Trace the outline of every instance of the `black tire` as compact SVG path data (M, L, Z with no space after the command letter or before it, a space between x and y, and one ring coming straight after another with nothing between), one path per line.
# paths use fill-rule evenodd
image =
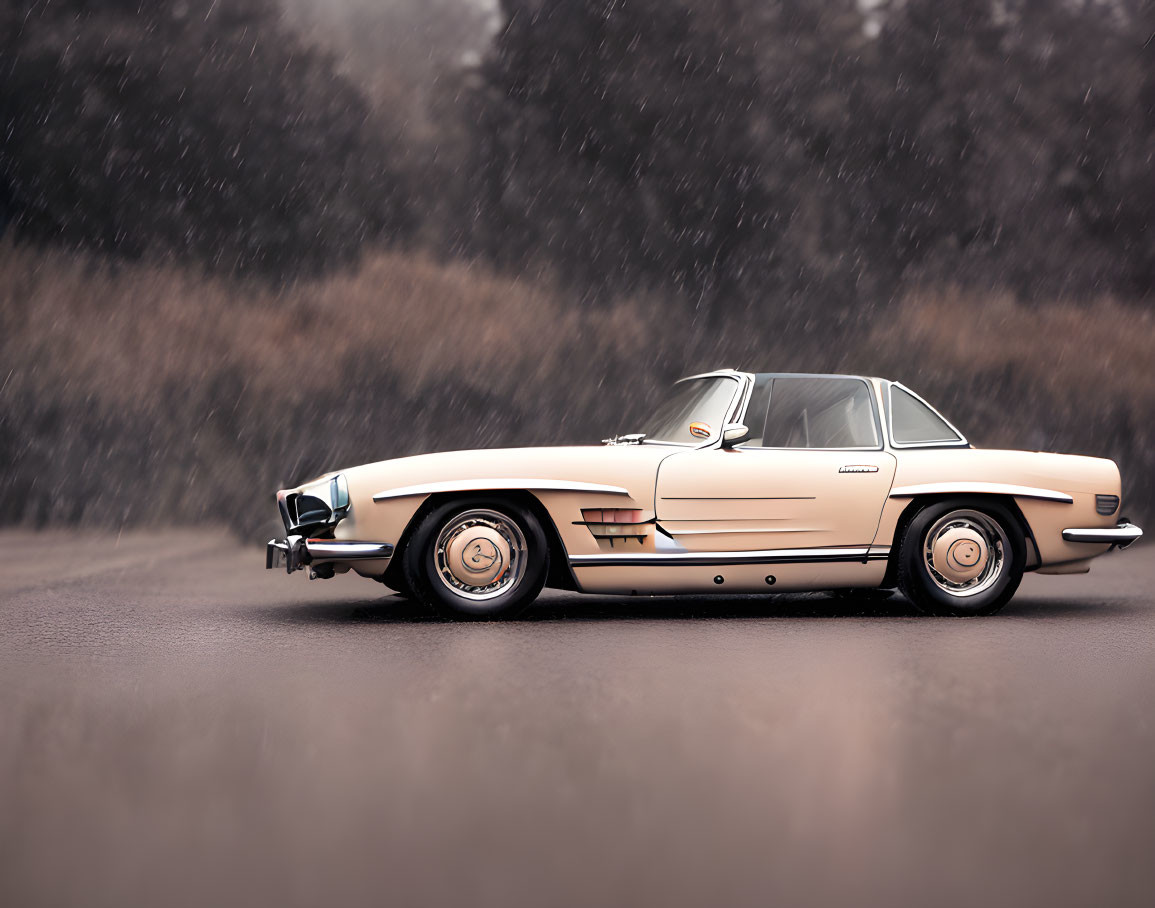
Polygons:
M380 581L395 593L405 599L412 600L416 598L414 592L405 579L403 570L399 570L394 571L386 578Z
M536 517L527 509L508 501L480 496L449 501L435 508L421 519L401 554L402 581L411 591L414 598L430 607L443 617L461 620L489 620L515 617L534 601L545 584L549 568L549 548L546 535ZM505 569L489 586L469 587L456 576L465 560L464 553L452 569L448 563L450 548L474 529L479 529L500 545L505 541L508 547L500 550L491 542L481 557L498 570ZM446 532L451 542L440 551ZM478 553L486 538L478 537ZM466 539L464 547L474 544ZM468 529L457 530L464 523Z
M927 614L958 617L989 615L998 611L1012 598L1022 579L1026 556L1025 538L1019 522L1007 507L997 502L978 499L958 499L929 504L913 517L900 541L897 559L897 575L899 588L916 607ZM985 565L982 577L953 584L950 578L934 572L933 557L926 555L928 537L933 533L936 539L946 538L939 528L970 524L991 542L983 565L991 564L989 577ZM992 561L989 554L999 552L998 561ZM976 584L968 589L966 583Z

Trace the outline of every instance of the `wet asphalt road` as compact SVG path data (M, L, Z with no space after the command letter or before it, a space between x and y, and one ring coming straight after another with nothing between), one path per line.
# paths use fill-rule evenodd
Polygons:
M1014 603L993 619L958 620L915 618L900 599L877 606L818 595L738 600L629 600L550 594L523 622L483 625L442 624L365 580L314 582L262 570L263 553L197 532L111 536L4 533L0 577L0 904L7 906L652 905L1152 905L1155 897L1155 549L1143 547L1099 560L1090 576L1028 578Z

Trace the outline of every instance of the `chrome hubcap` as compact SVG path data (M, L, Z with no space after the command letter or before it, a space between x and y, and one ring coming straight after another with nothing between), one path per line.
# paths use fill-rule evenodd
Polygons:
M457 596L476 601L483 601L497 597L516 587L525 573L527 548L523 533L515 522L500 512L484 509L475 509L458 514L446 523L438 536L435 549L435 562L438 579Z
M996 520L978 511L958 510L944 515L928 530L923 547L924 564L931 579L940 589L954 596L967 597L980 593L994 585L1002 575L1010 550L1010 544L1005 532Z

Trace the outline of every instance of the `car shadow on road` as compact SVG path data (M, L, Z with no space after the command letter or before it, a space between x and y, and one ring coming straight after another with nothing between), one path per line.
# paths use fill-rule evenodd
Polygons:
M571 621L702 620L799 618L820 619L915 619L923 621L960 620L1045 620L1118 616L1142 610L1136 603L1125 599L1096 600L1027 598L1012 601L999 614L987 619L949 619L924 615L900 594L884 600L869 596L837 596L825 593L737 597L649 597L569 596L559 600L548 595L513 621L520 623ZM261 609L262 616L275 623L336 625L366 623L407 624L436 623L444 621L421 604L395 594L383 598L342 602L330 601Z

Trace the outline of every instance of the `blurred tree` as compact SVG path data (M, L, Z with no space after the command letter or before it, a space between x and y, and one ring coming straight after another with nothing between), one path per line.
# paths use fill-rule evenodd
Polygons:
M373 105L392 117L404 116L408 129L424 130L429 98L445 75L465 64L475 63L487 49L497 25L496 0L305 0L282 0L287 22L313 41L331 49L345 72L364 89Z
M760 153L750 126L760 89L754 58L738 42L729 39L710 18L671 0L505 0L506 23L481 71L475 152L477 211L468 242L500 263L520 267L540 256L594 293L605 285L673 284L699 294L734 266L733 255L748 237L767 231L772 201L764 195L758 174Z
M1143 296L1152 292L1153 56L1150 0L1060 4L1047 0L905 0L865 7L856 0L554 0L504 0L506 23L479 74L472 120L474 182L466 245L509 267L522 268L540 258L585 289L653 284L684 289L692 297L725 295L728 306L789 306L838 318L852 315L860 300L889 300L904 282L930 281L1012 289L1026 297L1119 293Z
M1143 58L1134 23L1123 23L1102 4L1061 4L1040 0L962 0L948 4L927 0L907 0L889 13L879 39L879 64L860 105L876 128L864 130L870 151L858 167L874 167L878 199L875 210L903 263L924 278L1012 288L1022 295L1151 292L1151 277L1134 242L1143 234L1142 185L1151 167L1151 133L1140 98L1152 60Z
M280 275L316 269L353 255L368 237L404 233L407 219L401 187L388 165L390 150L359 92L335 72L331 58L302 44L280 26L274 3L264 0L8 0L0 24L0 200L18 238L56 241L131 256L153 251L194 257L221 270L257 270Z
M493 28L490 7L468 0L399 0L385 9L372 0L288 0L295 21L328 38L333 56L305 43L281 22L275 0L11 0L0 7L0 223L19 235L137 256L150 249L198 258L216 267L288 273L344 260L367 240L403 237L444 251L479 254L514 270L542 267L594 298L652 286L696 301L845 320L867 301L886 301L913 281L1011 288L1021 296L1150 295L1155 274L1155 4L1148 0L891 0L501 0L502 24L480 66L463 59Z

